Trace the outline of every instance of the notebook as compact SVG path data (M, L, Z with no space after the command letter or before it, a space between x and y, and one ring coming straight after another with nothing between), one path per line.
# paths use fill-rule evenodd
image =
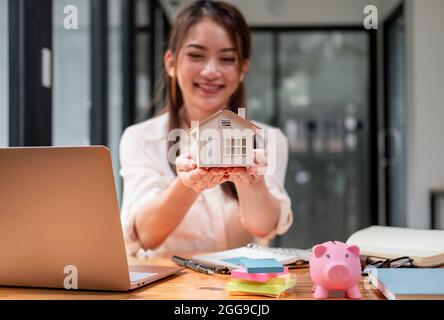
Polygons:
M395 258L403 256L407 256L413 259L416 266L423 267L430 267L444 264L444 230L427 230L379 226L372 226L352 234L346 242L352 244L359 246L361 255L385 258Z
M444 269L440 268L433 269L429 268L397 268L393 269L372 269L369 273L368 278L371 283L382 292L387 299L392 300L407 300L416 299L440 300L444 299Z
M253 244L249 244L246 246L228 250L205 254L201 254L193 256L193 261L210 266L224 266L230 269L237 269L241 264L239 259L243 258L260 259L273 258L283 265L288 265L292 264L299 265L306 265L308 262L311 254L311 250L307 250L292 248L273 248L263 247ZM235 259L230 261L229 259Z

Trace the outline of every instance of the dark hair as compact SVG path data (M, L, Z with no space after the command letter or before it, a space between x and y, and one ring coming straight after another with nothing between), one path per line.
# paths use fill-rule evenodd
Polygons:
M220 1L201 0L193 3L181 11L176 18L172 28L168 44L168 48L174 55L175 64L177 63L178 53L186 37L188 30L193 26L203 20L203 18L208 17L226 30L235 46L238 57L239 65L241 69L244 61L250 57L251 43L251 35L250 30L244 18L237 8L230 4ZM176 76L170 77L164 69L163 81L166 92L166 103L164 111L169 111L169 131L180 128L181 115L188 122L187 116L185 112L180 113L183 108L183 97ZM245 91L244 84L241 82L236 90L230 98L228 106L231 111L237 113L239 107L245 107ZM237 193L233 182L226 182L222 186L224 192L229 195L237 199ZM172 145L178 141L168 141L168 150ZM175 174L176 169L174 164L169 164Z

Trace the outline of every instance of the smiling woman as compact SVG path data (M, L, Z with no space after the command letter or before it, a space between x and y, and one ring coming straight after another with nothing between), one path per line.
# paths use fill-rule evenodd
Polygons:
M229 4L218 1L197 1L181 11L175 20L166 52L164 56L166 97L166 105L162 114L154 118L126 129L121 139L120 154L124 190L122 202L122 217L127 248L130 253L135 254L141 249L176 252L185 251L192 252L221 250L244 245L257 239L267 241L276 235L286 232L292 222L291 202L283 186L288 154L287 140L279 130L277 136L277 159L281 160L279 167L269 176L258 175L255 169L266 164L266 159L255 158L252 168L197 168L196 159L187 154L177 155L169 150L176 142L168 140L168 133L176 129L188 129L192 121L201 121L227 107L236 114L239 107L245 107L244 79L248 71L250 52L250 32L244 18L236 8ZM264 124L257 124L264 129Z
M168 74L172 79L176 76L183 95L185 109L188 116L193 119L202 120L219 110L221 106L228 106L230 97L239 89L239 83L243 81L248 68L248 57L241 57L241 62L237 55L237 51L232 42L231 38L224 27L206 16L201 22L191 27L183 44L183 49L179 51L176 62L174 53L170 50L165 57L165 63Z

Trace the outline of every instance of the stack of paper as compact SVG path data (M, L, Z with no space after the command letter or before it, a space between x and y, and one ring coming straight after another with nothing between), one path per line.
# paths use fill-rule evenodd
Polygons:
M238 295L253 294L270 296L274 297L278 297L288 289L295 285L295 280L291 278L287 267L284 268L280 263L273 259L258 259L240 258L239 262L244 267L236 269L231 272L232 279L227 285L227 289L230 295Z

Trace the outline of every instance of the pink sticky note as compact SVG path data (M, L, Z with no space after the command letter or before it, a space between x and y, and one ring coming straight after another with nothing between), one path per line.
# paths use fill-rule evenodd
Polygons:
M288 272L288 267L284 267L284 271L283 272L275 273L247 273L245 269L243 268L239 268L231 271L231 278L252 281L261 282L265 282L272 278L274 278L278 276L287 274Z

